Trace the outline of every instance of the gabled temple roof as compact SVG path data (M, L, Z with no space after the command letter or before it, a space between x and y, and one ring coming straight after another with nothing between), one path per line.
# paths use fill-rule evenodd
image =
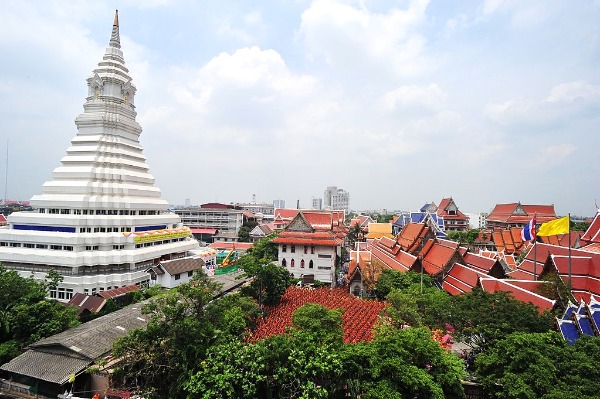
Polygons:
M454 263L444 278L442 284L443 289L452 295L459 295L466 292L471 292L473 288L477 286L480 277L488 277L485 273L465 265Z
M512 294L513 298L522 302L530 303L538 307L541 311L553 309L556 303L556 301L544 297L530 290L525 289L513 283L512 280L504 279L498 279L491 277L486 277L484 278L480 278L480 286L486 291L492 293L500 291L509 292ZM539 281L535 283L540 286L547 283Z
M600 245L600 209L596 214L590 225L586 231L581 237L581 240L587 244L595 243Z
M449 268L452 263L453 258L457 252L457 248L452 248L433 242L423 258L422 264L427 274L431 276L435 276Z
M529 222L533 217L535 215L538 224L547 222L556 218L556 214L554 209L554 205L524 205L520 203L509 203L505 204L497 204L495 207L486 219L486 221L506 223L515 224L513 223L523 224Z

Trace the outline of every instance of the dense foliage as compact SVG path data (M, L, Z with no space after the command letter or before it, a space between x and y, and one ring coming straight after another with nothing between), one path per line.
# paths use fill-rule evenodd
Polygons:
M50 275L45 283L29 278L23 278L15 270L8 270L0 265L0 364L5 363L20 353L25 346L38 340L60 332L79 324L74 307L65 306L53 300L46 299L47 285L57 284L59 277L54 272Z
M577 340L574 345L568 345L558 333L553 332L545 333L514 333L497 342L487 351L479 355L476 360L476 371L480 381L489 393L497 398L508 399L518 398L529 399L560 399L567 398L588 399L597 398L600 391L600 339L595 337L584 337Z
M382 329L372 342L344 346L341 331L341 312L337 310L328 310L319 305L307 304L294 313L294 328L284 335L277 335L249 344L232 342L213 347L198 372L194 374L186 385L190 398L220 398L224 397L247 398L341 398L345 397L380 398L460 398L464 395L460 381L465 376L460 359L442 349L431 337L428 329Z
M211 302L221 286L203 274L197 274L191 283L182 285L175 291L156 297L143 307L142 312L150 317L147 328L132 331L126 336L117 341L114 347L114 354L122 359L115 375L115 381L120 377L126 387L137 386L151 398L184 397L182 390L189 374L198 368L200 359L205 359L207 350L212 346L236 338L251 325L252 321L257 315L257 307L252 301L238 295L232 295L217 301Z

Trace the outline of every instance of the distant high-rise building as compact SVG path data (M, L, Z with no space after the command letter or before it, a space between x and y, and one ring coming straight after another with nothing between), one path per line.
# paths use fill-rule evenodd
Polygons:
M323 209L323 199L321 198L313 198L312 201L312 209L320 210Z
M275 209L285 209L285 200L279 199L275 200L273 200L273 205Z
M324 194L323 205L324 209L341 210L347 211L349 207L349 200L350 194L342 189L339 189L335 186L330 186L326 188Z

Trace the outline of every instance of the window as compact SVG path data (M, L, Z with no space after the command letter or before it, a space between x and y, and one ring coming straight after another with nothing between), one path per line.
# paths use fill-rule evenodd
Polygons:
M282 266L285 267L287 266L287 262L285 258L283 259L282 260Z
M291 258L290 267L295 267L295 261L296 260L292 259Z
M194 273L194 271L189 271L188 273L188 277L192 277Z
M309 268L312 269L313 269L314 265L313 260L310 260L309 263Z
M300 263L300 267L303 268L305 267L305 262L303 258Z
M58 288L58 299L63 299L64 301L65 297L65 288Z
M307 254L308 252L308 246L306 245L304 245L304 254Z
M22 245L26 248L34 248L35 246L35 244L31 243L25 243Z
M291 253L295 253L295 245L291 245Z
M283 253L287 252L287 245L283 244L282 247L282 252L285 252Z
M71 213L70 209L61 209L60 212L60 214L69 214Z
M65 246L64 245L63 250L69 251L73 251L73 246Z
M55 299L57 298L57 291L55 290L51 290L50 293L50 298Z
M180 280L180 274L175 274L174 278L176 279L174 280Z
M44 244L36 244L36 248L39 249L47 249L48 247L48 245Z
M311 254L314 254L315 252L315 247L313 244L311 247Z

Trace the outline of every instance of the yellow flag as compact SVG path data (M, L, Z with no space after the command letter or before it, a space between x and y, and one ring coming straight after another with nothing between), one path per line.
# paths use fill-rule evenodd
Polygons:
M70 374L69 376L69 380L67 380L71 383L74 382L76 378L75 374Z
M556 235L565 234L569 233L569 215L561 218L545 223L541 225L537 232L537 236L551 236Z

